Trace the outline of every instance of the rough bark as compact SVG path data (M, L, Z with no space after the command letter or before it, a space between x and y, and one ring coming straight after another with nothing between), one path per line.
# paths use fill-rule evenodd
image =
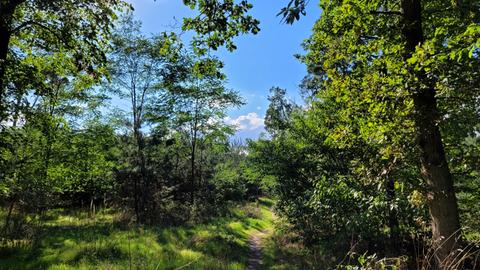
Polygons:
M6 95L5 88L5 76L7 64L6 62L7 60L8 48L10 40L10 34L8 30L3 23L0 23L0 113L2 117L5 110L4 100Z
M6 115L7 106L6 105L6 79L7 59L9 46L12 33L11 31L13 20L13 15L17 7L20 3L20 1L16 1L0 0L0 122L5 119Z
M14 22L13 17L17 9L26 0L0 0L0 122L6 119L8 106L6 101L7 95L6 89L7 85L6 77L6 73L8 65L8 54L11 38L13 34L13 26Z
M431 220L432 231L437 250L436 255L437 264L441 268L442 264L450 253L458 246L458 239L461 234L457 202L455 194L452 176L448 166L441 135L438 124L439 120L439 112L437 106L436 92L433 82L428 82L424 72L418 72L414 75L419 79L420 84L413 91L414 108L416 117L415 121L417 132L417 142L420 152L420 162L421 174L427 185L427 199ZM422 8L420 0L402 0L402 6L404 14L404 29L403 33L406 40L406 58L410 57L415 51L416 46L421 45L424 41L424 37L422 25Z

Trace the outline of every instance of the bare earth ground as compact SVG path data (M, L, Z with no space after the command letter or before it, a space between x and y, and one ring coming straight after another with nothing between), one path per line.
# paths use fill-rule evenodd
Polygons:
M250 256L247 267L247 270L258 270L262 269L262 239L266 234L266 232L262 231L264 232L259 232L252 235L249 240L250 252Z

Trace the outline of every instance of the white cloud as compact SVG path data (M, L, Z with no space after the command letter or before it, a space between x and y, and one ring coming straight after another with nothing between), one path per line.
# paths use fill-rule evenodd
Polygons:
M261 110L263 108L261 106L257 106L257 110Z
M242 115L236 118L226 117L224 120L227 124L236 126L238 130L251 130L251 131L260 129L264 127L264 119L258 116L259 115L255 112L251 112L246 115Z

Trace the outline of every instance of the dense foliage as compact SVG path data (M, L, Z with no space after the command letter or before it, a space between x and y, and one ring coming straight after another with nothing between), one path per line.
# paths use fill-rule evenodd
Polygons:
M302 108L294 109L278 90L271 97L266 123L272 138L251 143L252 155L263 173L275 176L277 180L278 208L298 229L308 241L343 237L341 244L352 239L360 246L359 250L385 253L389 255L407 255L413 248L410 234L433 234L436 264L447 268L449 256L461 245L461 220L467 234L478 224L470 218L479 208L470 204L478 192L478 156L467 154L478 145L479 93L477 78L478 68L478 3L471 1L454 2L434 1L321 1L322 15L314 27L312 35L304 44L308 54L300 57L310 70L302 85L307 104ZM293 23L304 10L304 1L293 1L281 13L287 23ZM460 202L460 215L457 208L457 196Z
M225 123L226 111L245 104L238 92L228 88L222 61L210 53L222 47L234 52L236 35L260 32L259 21L249 14L253 6L247 1L219 0L184 0L183 4L199 12L196 17L184 19L182 31L192 30L197 33L187 45L178 33L143 34L128 5L120 0L72 0L64 1L0 0L0 187L1 247L28 239L42 247L31 228L40 228L58 208L85 208L94 217L99 208L112 209L122 222L139 226L173 225L184 226L215 221L218 216L232 218L231 204L256 199L265 194L274 198L279 230L270 241L271 252L289 249L277 241L294 242L321 267L381 269L387 267L417 269L472 269L480 249L472 243L479 239L480 187L480 3L476 0L449 1L433 0L320 0L322 13L304 44L305 54L298 57L309 71L299 87L304 102L296 104L287 97L287 90L277 87L271 88L265 120L266 134L245 144L231 140L236 128ZM278 14L285 23L292 24L307 12L308 0L290 0ZM245 248L252 221L262 216L254 211L239 214L246 226L237 237ZM311 262L301 262L302 267L320 268ZM344 265L347 257L356 259L355 265ZM228 230L240 225L220 223ZM270 213L270 205L263 205L260 211ZM188 241L201 242L201 235Z
M141 24L128 14L120 18L106 40L102 40L106 45L99 49L106 58L91 68L108 75L85 73L76 67L69 51L61 50L52 53L27 56L21 61L37 67L35 78L40 84L34 85L25 77L6 77L9 85L22 87L12 87L7 98L11 101L5 111L8 115L2 122L0 145L0 180L1 202L8 208L2 232L4 239L22 237L16 220L55 207L89 207L93 211L100 206L111 207L123 207L133 214L133 219L139 223L203 221L226 209L228 201L246 199L249 188L243 182L249 176L231 175L236 168L233 164L243 163L245 159L240 147L228 142L234 128L223 123L226 108L241 105L243 101L236 91L227 89L225 75L221 72L222 64L218 59L196 55L171 32L145 37L140 30ZM104 105L109 103L110 98L114 103L127 105L108 111ZM20 53L12 47L11 53ZM15 64L8 65L13 70Z

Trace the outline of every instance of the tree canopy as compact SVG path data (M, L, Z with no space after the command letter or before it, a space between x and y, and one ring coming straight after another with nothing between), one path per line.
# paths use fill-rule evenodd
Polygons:
M247 103L238 90L231 88L222 60L214 52L223 47L233 53L237 36L260 32L260 22L250 14L254 5L244 0L183 0L183 4L196 11L194 18L184 18L182 30L195 32L187 42L180 33L166 31L147 35L132 12L133 6L121 0L0 0L0 251L8 251L0 259L43 258L33 266L50 267L51 250L74 247L64 229L87 230L91 239L111 232L130 233L106 244L88 243L83 253L67 255L61 267L82 268L96 260L116 268L114 259L132 265L131 231L159 250L185 240L188 247L167 260L189 261L178 268L205 266L204 253L235 260L218 268L247 266L245 247L258 257L259 241L264 241L270 269L316 269L320 267L340 269L476 269L478 261L480 178L480 3L476 0L449 1L433 0L319 0L321 13L303 45L304 54L295 56L308 69L297 90L303 99L299 104L290 99L286 88L271 87L264 122L266 131L258 138L239 141L233 136L239 127L229 125L228 113ZM308 0L288 0L280 11L271 10L281 23L293 24L308 12ZM73 224L58 213L87 211L88 226ZM52 243L43 241L54 229L58 235ZM138 261L158 253L147 251ZM173 239L165 230L179 232ZM105 220L97 219L98 207Z

